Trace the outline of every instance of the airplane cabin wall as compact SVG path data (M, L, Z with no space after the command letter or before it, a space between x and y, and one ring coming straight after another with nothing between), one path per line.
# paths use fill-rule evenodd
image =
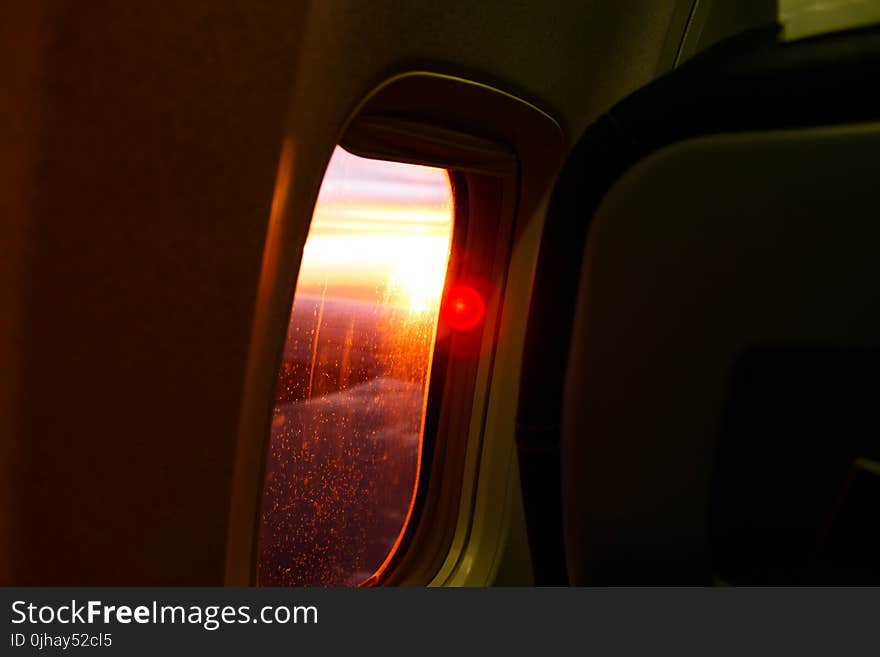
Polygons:
M229 496L251 328L282 143L290 147L293 185L287 239L303 241L323 167L349 113L372 87L394 73L415 69L439 71L489 83L532 102L558 119L572 142L593 117L655 75L670 25L689 0L477 3L211 0L183 3L53 2L16 3L0 29L0 76L12 91L1 96L0 194L0 303L0 394L0 584L70 584L211 585L223 583ZM292 287L293 271L279 271Z

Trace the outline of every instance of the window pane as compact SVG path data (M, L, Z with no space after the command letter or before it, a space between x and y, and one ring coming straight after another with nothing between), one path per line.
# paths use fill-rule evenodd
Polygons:
M262 508L258 577L260 585L350 586L360 584L379 572L389 559L407 523L418 480L428 377L452 234L453 208L451 188L446 170L356 157L337 147L326 171L305 247L289 323L272 424Z

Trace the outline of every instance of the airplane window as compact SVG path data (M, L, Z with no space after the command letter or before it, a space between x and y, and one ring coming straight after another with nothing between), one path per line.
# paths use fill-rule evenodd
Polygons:
M361 158L337 147L328 166L315 209L302 260L289 323L274 408L262 504L257 580L263 586L357 586L373 580L391 559L409 520L418 483L429 372L452 237L453 199L448 173L442 169Z

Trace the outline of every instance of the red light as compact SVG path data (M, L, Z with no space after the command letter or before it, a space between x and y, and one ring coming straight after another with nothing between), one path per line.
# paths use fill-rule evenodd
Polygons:
M463 284L456 284L448 291L441 309L441 315L448 327L454 330L469 330L479 325L485 316L486 304L481 294L473 287Z

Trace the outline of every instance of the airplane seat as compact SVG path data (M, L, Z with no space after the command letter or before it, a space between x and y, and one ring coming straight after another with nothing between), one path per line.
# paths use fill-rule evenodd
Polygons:
M552 249L558 273L552 293L540 303L547 345L570 325L559 443L565 559L571 584L847 584L880 582L880 535L877 512L880 496L880 305L876 302L880 270L880 109L873 92L880 75L880 27L869 27L786 41L777 29L752 31L713 47L619 103L587 130L560 176L549 209L542 258Z

